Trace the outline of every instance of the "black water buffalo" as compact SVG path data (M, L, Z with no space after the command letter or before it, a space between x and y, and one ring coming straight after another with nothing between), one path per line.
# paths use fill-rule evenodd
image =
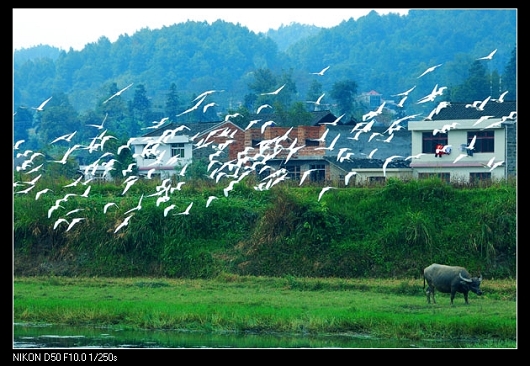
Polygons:
M471 291L478 295L482 295L482 291L480 289L480 284L482 280L482 275L479 277L471 277L467 270L465 268L457 266L448 266L434 263L424 269L424 290L425 288L425 281L427 281L428 287L426 292L428 303L430 303L430 296L432 292L433 303L435 303L435 289L443 293L451 293L451 305L453 305L453 300L457 292L463 293L466 305L468 303L468 292Z

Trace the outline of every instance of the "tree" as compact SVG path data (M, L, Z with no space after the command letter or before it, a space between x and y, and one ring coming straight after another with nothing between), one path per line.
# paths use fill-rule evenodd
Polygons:
M19 107L13 117L13 133L14 141L22 140L29 141L29 133L32 126L33 116L27 108L23 108Z
M345 114L344 120L348 120L354 118L355 102L355 98L357 91L358 86L356 82L352 80L343 80L345 81L340 81L333 84L330 94L331 98L337 101L337 107L339 115Z
M481 60L475 60L469 68L468 77L461 85L457 86L451 90L451 101L456 102L466 102L478 100L482 100L491 95L491 89L490 85L491 79L487 74L486 68Z
M79 130L80 122L77 113L73 107L69 102L67 95L63 93L53 94L53 97L42 112L37 110L36 114L40 116L40 122L36 125L37 140L41 146L45 146L58 137L70 133L77 132ZM76 135L70 143L76 140Z
M147 96L146 90L143 84L138 84L135 89L135 93L132 102L129 103L129 108L130 114L132 118L132 123L129 132L131 136L136 136L141 133L143 128L150 126L152 121L151 104Z
M177 88L175 83L171 83L169 92L167 93L166 98L165 110L166 116L168 116L170 121L172 121L177 117L175 116L179 113L180 103L179 97L177 92Z
M503 90L502 92L507 90L508 92L506 99L507 100L515 101L517 94L517 68L516 64L517 60L517 56L516 47L513 47L512 54L510 59L504 70L502 77L501 88Z

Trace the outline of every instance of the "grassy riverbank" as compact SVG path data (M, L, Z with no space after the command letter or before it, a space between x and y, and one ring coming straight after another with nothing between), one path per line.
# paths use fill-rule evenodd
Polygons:
M516 311L516 280L485 280L482 285L483 296L470 295L470 305L465 305L461 294L456 295L454 307L450 305L449 295L437 293L437 304L427 304L423 289L423 281L419 279L404 280L315 278L242 276L223 274L212 279L205 279L65 277L14 277L14 321L76 325L114 326L129 329L181 329L211 332L273 332L287 334L365 334L377 337L417 340L422 339L458 339L491 340L491 347L515 348L517 328Z

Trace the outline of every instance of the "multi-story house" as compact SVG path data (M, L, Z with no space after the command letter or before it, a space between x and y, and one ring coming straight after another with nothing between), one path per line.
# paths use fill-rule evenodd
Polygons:
M130 145L141 175L154 170L153 174L166 177L178 174L179 169L196 159L203 160L212 167L218 167L228 162L229 168L254 165L269 169L255 169L256 173L260 179L274 171L285 169L288 180L299 181L306 171L311 171L306 182L334 182L338 185L344 184L346 175L356 172L349 180L349 185L377 183L392 177L403 179L423 178L436 175L449 182L470 182L487 179L503 179L516 174L516 102L498 103L490 100L481 111L462 103L453 103L428 119L420 121L404 121L390 132L388 127L374 120L367 132L359 132L368 122L362 123L357 127L353 124L333 123L337 118L328 111L313 111L314 119L310 124L291 127L263 126L263 121L275 120L272 114L252 127L239 125L229 120L225 121L184 125L169 124L140 137L131 138ZM444 147L444 153L436 154L436 145Z
M516 174L516 141L516 103L507 101L500 103L490 100L481 111L467 103L452 103L435 114L428 120L409 122L408 129L411 133L412 154L421 158L411 160L410 166L412 169L414 178L422 178L435 175L449 182L458 182L471 183L481 180L497 180L507 178ZM449 154L445 153L437 154L436 150L438 145L444 146Z

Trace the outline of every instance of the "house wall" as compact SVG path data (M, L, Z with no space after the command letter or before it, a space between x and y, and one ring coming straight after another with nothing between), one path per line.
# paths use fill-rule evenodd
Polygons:
M490 153L484 153L474 152L473 156L466 156L457 162L453 163L456 158L462 153L467 153L461 150L461 144L467 144L467 135L468 131L479 131L484 126L472 126L477 120L428 121L408 122L408 128L412 133L411 137L412 141L412 156L422 152L422 136L423 132L431 132L435 129L441 129L443 125L449 124L455 122L459 123L455 129L451 129L447 132L448 144L453 146L451 155L444 155L440 158L436 158L433 152L422 156L418 159L413 159L410 165L413 170L413 177L417 179L420 173L449 173L451 181L460 182L469 182L470 173L482 173L489 172L489 168L485 167L489 160L495 156L495 161L504 160L505 162L507 158L506 149L506 133L504 125L498 127L492 128L495 132L494 143L494 152ZM505 168L501 166L490 172L493 180L505 178ZM488 119L488 123L492 123L501 119Z
M143 155L145 147L157 142L161 136L153 136L132 138L130 143L131 147L131 151L136 161L138 169L141 174L146 174L150 169L154 168L156 169L155 174L160 174L161 178L167 178L178 173L177 169L192 161L192 149L193 147L188 135L177 135L168 139L167 139L165 143L161 143L155 147L158 156L163 153L162 158L158 159L154 158L148 158ZM179 158L173 163L168 162L171 158L171 143L184 143L184 158Z

